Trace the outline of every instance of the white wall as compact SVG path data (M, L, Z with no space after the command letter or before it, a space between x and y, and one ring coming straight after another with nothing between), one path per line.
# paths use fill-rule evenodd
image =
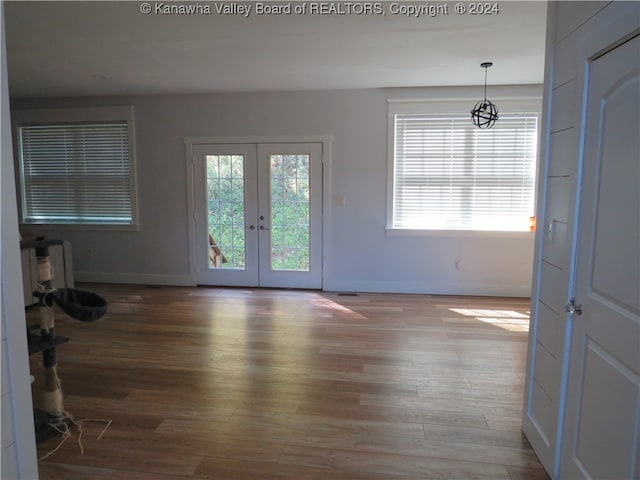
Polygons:
M0 361L1 377L0 419L2 436L1 449L1 470L0 477L4 480L11 480L19 478L32 480L38 478L35 443L35 439L26 336L26 325L23 302L20 256L15 187L12 181L13 175L12 149L9 125L9 114L4 26L3 5L0 5L1 44L1 113L2 117L1 164L1 243L0 254L1 268L0 277L1 357Z
M135 106L139 212L141 224L140 232L100 232L50 231L47 236L68 239L73 243L76 280L177 284L189 284L187 196L184 138L203 136L244 136L326 134L333 136L329 197L344 196L346 205L325 212L330 233L325 248L324 289L332 290L526 296L530 294L533 252L533 234L404 236L389 235L385 232L387 169L387 98L469 98L470 109L483 90L479 88L386 89L167 96L151 96L15 101L12 108L56 106L98 106L131 104ZM491 98L499 104L499 97L542 96L541 86L492 87ZM93 250L93 259L86 254L89 247Z

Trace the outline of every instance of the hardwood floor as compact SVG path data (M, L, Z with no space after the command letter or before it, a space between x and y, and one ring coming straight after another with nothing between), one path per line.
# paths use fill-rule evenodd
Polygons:
M98 441L106 423L84 422L81 455L77 427L60 449L39 463L41 479L143 480L228 479L363 480L452 479L549 479L520 430L528 321L529 300L417 295L360 294L350 297L326 292L106 285L78 286L107 297L110 312L96 323L80 323L56 311L56 332L72 340L57 349L65 409L77 419L109 419L113 422ZM42 360L35 354L31 359L34 402L38 402L43 389ZM38 445L39 457L49 453L61 442L59 436ZM38 309L28 311L28 320L38 322Z

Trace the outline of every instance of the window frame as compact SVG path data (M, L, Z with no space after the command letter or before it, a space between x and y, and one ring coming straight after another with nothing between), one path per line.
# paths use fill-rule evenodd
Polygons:
M406 228L393 226L395 194L395 114L456 115L468 115L471 123L470 111L477 99L444 98L442 99L387 99L388 107L387 119L388 123L387 141L388 145L387 158L387 183L386 234L394 236L462 236L485 237L513 237L518 238L531 236L533 231L499 230L454 229ZM536 97L494 97L490 99L499 107L499 114L522 114L535 115L538 120L536 147L536 176L533 189L534 205L536 204L540 151L542 98Z
M138 231L140 227L138 212L137 185L134 108L131 104L126 106L65 108L23 109L12 111L13 129L16 164L15 170L17 190L19 223L21 230L33 228L38 230L129 231ZM45 222L37 223L24 221L24 183L20 132L20 128L36 125L82 123L127 122L129 165L130 173L129 178L131 190L131 224L118 223L58 222Z

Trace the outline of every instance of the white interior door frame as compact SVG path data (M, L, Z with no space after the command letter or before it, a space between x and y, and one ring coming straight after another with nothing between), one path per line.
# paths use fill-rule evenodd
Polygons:
M225 136L184 137L185 149L185 162L187 185L187 205L188 255L189 262L188 269L189 280L191 285L197 285L197 258L195 206L195 183L196 179L194 167L194 149L195 145L216 144L258 144L309 143L322 143L322 221L323 225L322 236L322 261L323 281L327 276L330 254L331 224L331 151L333 136L328 134L310 134L308 135Z

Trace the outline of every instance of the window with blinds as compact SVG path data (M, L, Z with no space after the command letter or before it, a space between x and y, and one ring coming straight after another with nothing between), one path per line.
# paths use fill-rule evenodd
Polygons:
M23 125L18 128L21 168L22 206L22 223L56 224L132 225L135 220L133 204L135 186L130 152L128 120L89 123L45 124Z
M537 128L538 118L536 114L502 114L492 129L478 129L467 115L395 114L394 119L393 209L392 228L405 229L521 231L529 230L529 219L534 213L535 166L537 154Z

